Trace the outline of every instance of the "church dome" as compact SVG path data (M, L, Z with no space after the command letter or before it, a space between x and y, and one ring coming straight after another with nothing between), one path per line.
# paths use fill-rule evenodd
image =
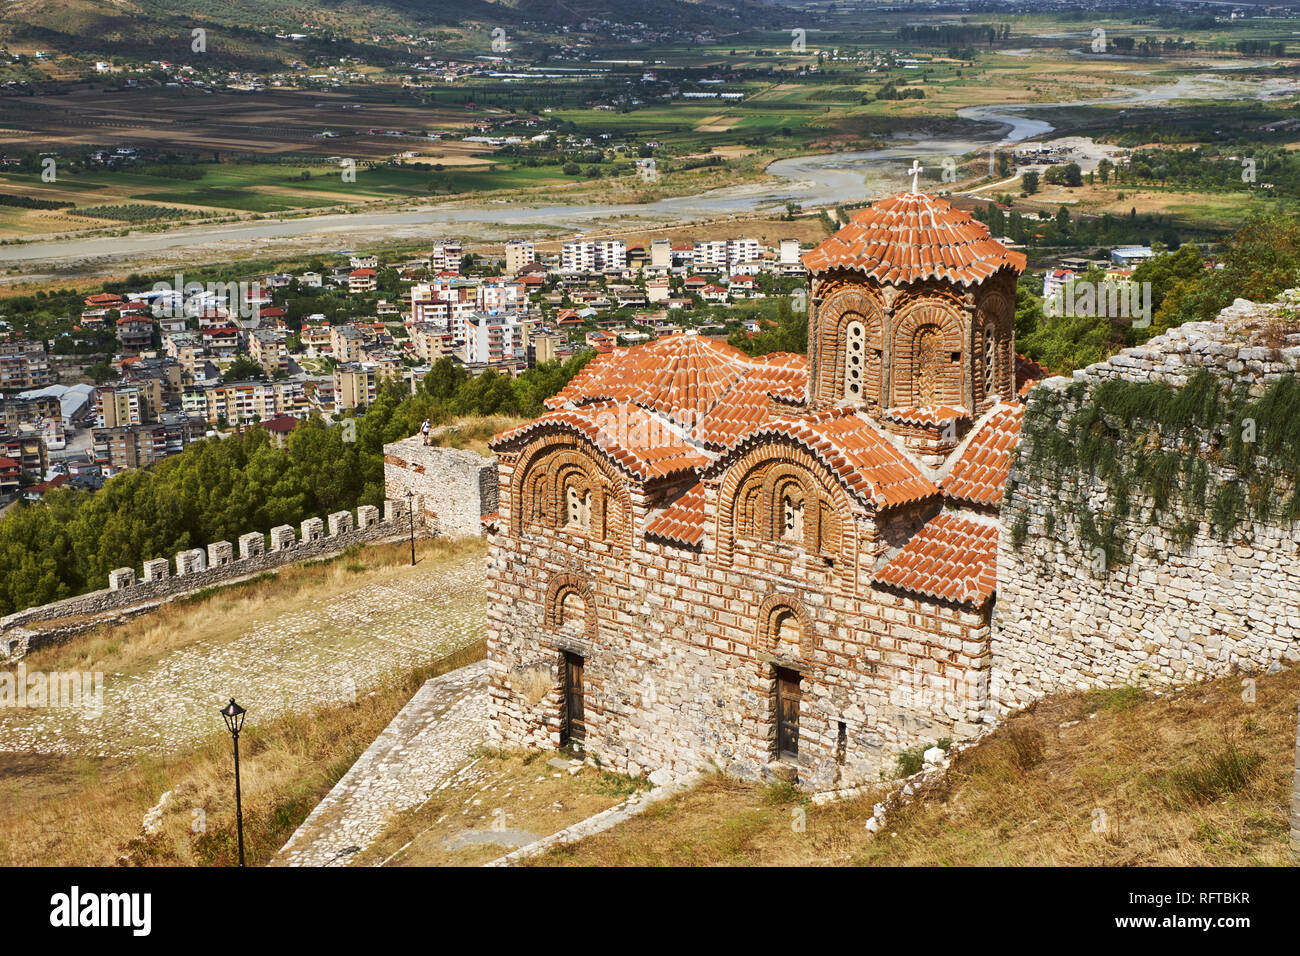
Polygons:
M987 227L947 201L918 192L910 192L881 201L856 213L844 227L802 257L809 274L816 276L837 269L853 270L876 281L898 285L929 279L940 279L967 286L982 282L1003 268L1022 273L1026 265L1026 255L1011 250L991 236Z

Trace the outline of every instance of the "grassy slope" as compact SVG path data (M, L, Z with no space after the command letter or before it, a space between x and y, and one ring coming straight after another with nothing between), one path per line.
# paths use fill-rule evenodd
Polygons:
M0 752L0 866L29 865L229 865L235 858L230 740L213 713L215 727L208 739L163 755L154 750L127 761ZM482 658L486 647L480 640L431 665L391 676L371 693L359 693L356 703L322 707L247 724L241 738L241 770L248 863L265 864L427 678ZM31 654L28 669L133 671L150 665L164 652L202 639L209 642L237 636L251 618L283 616L398 572L410 557L405 544L373 547L341 559L286 568L274 577L218 589L66 645ZM421 542L419 567L434 575L450 561L477 560L483 551L476 542L457 547L439 542ZM174 796L159 833L146 839L141 831L144 814L169 790ZM206 832L194 833L196 807L204 811Z
M1300 669L1257 678L1256 703L1243 703L1240 676L1156 696L1132 688L1052 698L1011 719L980 746L956 758L945 791L894 813L878 838L863 829L879 794L823 807L812 806L786 787L759 787L716 776L694 792L677 797L608 832L534 862L549 865L1287 865L1287 817L1297 725ZM792 824L799 810L806 814L806 832L796 832Z

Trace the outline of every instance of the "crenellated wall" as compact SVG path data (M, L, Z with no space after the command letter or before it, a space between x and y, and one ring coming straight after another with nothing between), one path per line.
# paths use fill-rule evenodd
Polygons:
M229 583L298 562L332 556L354 545L400 540L412 533L405 499L385 501L383 517L374 506L360 505L355 512L343 511L304 520L298 532L290 525L275 526L268 534L253 532L239 536L237 557L230 542L222 541L178 552L171 561L163 557L144 561L138 577L134 568L123 567L109 572L108 588L20 611L0 619L0 661L15 661L37 647L55 643L101 624L105 616L117 612L126 615L213 585ZM422 502L417 495L413 530L418 538L435 533L424 517Z

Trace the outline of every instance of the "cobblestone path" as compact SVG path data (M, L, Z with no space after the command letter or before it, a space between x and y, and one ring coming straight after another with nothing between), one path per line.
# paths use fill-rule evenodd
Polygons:
M302 824L269 865L276 866L346 866L350 858L378 838L396 815L423 804L436 789L452 784L485 739L488 692L487 662L480 662L428 680Z
M195 643L165 654L139 674L103 674L103 707L0 708L0 751L115 757L174 750L223 729L216 711L232 695L250 711L250 719L264 720L328 703L349 700L381 682L390 673L426 665L479 638L483 631L486 601L482 555L474 555L461 562L404 577L398 585L378 582L363 585L345 594L253 625L231 641Z

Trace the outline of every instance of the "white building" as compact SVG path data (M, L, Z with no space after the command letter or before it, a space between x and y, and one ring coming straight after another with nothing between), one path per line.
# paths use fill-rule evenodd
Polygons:
M483 312L475 312L466 323L466 334L463 347L464 360L468 364L499 363L521 358L523 353L525 324L515 312L504 312L493 315Z
M664 238L652 239L650 250L649 268L653 270L666 272L672 268L672 249L671 240Z
M450 272L460 274L463 256L461 240L444 239L434 245L430 255L430 269L435 272Z
M627 257L626 242L620 238L609 240L577 240L564 243L561 250L561 271L590 273L627 269Z

